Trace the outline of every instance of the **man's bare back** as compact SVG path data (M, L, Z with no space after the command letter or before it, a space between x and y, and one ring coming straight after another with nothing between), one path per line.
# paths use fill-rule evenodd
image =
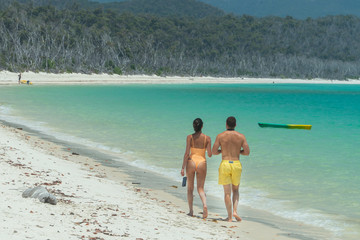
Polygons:
M248 144L247 144L245 136L242 134L233 130L230 131L228 130L219 134L214 144L216 150L216 142L217 144L217 141L219 146L217 148L221 147L222 159L225 160L239 160L240 156L240 154L245 155L249 155L250 150Z
M216 139L213 148L213 154L218 149L217 154L221 153L222 155L222 159L225 160L239 160L240 156L240 154L243 155L249 155L250 151L245 136L242 134L233 130L228 130L219 134ZM222 150L218 150L219 148L220 146Z

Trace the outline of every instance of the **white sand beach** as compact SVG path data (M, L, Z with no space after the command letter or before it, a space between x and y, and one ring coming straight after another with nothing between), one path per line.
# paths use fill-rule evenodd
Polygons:
M28 72L24 72L21 79L24 80L29 81L34 84L41 85L49 84L53 85L70 84L142 84L181 84L204 83L269 83L273 84L280 83L296 83L331 84L360 84L360 80L339 80L317 79L311 79L307 80L301 79L294 79L262 78L229 78L205 77L186 77L174 76L162 77L154 75L153 76L141 75L126 75L94 74L66 73L58 74L39 72L41 73ZM0 71L0 85L11 85L18 84L18 73L16 73L5 71Z

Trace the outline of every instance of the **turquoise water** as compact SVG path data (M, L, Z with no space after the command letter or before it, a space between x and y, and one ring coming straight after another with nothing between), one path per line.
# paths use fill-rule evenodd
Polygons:
M241 189L241 204L264 210L286 218L300 221L332 231L338 237L345 239L357 239L360 235L360 150L359 146L360 126L360 85L322 85L280 84L273 85L253 84L235 85L204 84L200 85L131 85L109 86L22 86L0 87L0 119L24 124L64 140L81 143L90 147L111 151L122 161L155 171L167 177L180 180L180 170L185 147L186 136L192 132L192 120L200 116L204 122L203 132L211 137L213 142L218 133L225 130L226 117L232 115L238 119L237 130L245 134L251 149L251 156L242 158L243 170ZM217 170L221 157L216 156L208 159L208 172L206 186L206 193L222 198L222 188L217 185ZM312 130L295 130L258 127L257 122L304 124L313 124Z

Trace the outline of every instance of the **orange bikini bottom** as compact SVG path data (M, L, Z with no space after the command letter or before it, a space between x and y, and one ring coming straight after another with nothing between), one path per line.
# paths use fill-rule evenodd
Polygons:
M199 164L204 162L205 163L206 163L206 159L203 158L203 157L195 155L194 154L190 160L189 158L189 161L193 161L195 164L195 169L196 171Z

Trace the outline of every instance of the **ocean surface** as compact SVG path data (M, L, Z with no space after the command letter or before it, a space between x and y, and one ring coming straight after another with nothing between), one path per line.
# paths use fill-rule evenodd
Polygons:
M199 116L204 122L203 132L211 137L213 143L217 134L225 130L225 121L228 116L234 116L238 119L236 130L246 135L251 151L250 156L242 157L243 171L240 190L241 197L240 204L267 211L275 215L309 224L331 232L337 239L360 239L360 85L316 84L200 84L184 85L171 84L167 85L69 86L0 86L0 120L22 124L62 140L79 143L89 147L112 152L119 161L125 161L132 165L154 171L174 180L181 181L180 170L185 147L185 137L193 132L192 121ZM215 156L208 160L208 173L206 181L206 193L222 200L223 192L222 187L217 184L217 172L221 157ZM312 124L312 130L260 128L258 122L293 124Z

